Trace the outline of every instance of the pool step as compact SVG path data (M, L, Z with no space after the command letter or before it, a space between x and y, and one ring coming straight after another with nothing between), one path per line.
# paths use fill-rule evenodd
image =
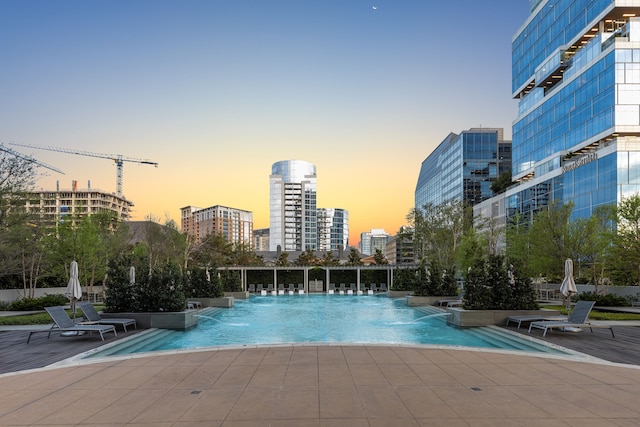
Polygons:
M138 350L154 344L154 343L161 342L166 339L167 336L172 334L175 331L164 329L157 329L157 330L148 332L142 337L118 344L114 345L114 346L99 352L100 357L123 354L127 354L134 353Z
M514 349L525 351L540 352L546 352L557 353L556 349L548 349L542 348L538 342L534 342L524 337L520 337L507 331L503 331L497 328L488 328L481 327L477 328L470 328L469 332L495 345L499 348L504 348L504 345L508 345Z

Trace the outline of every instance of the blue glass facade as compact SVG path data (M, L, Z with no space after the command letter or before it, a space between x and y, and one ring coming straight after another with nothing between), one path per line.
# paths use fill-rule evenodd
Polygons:
M513 177L520 185L507 191L507 216L518 214L529 215L555 200L574 203L573 217L588 217L596 206L620 202L622 197L640 191L640 181L636 165L640 158L640 13L640 0L617 2L613 0L545 0L535 2L534 11L513 39L513 96L519 100L519 114L513 125Z
M415 191L415 208L421 208L427 204L438 205L448 200L460 200L470 205L476 204L491 197L493 194L490 188L491 183L502 173L511 170L511 141L503 141L503 129L497 129L483 128L464 131L459 135L453 133L449 134L429 156L423 161Z

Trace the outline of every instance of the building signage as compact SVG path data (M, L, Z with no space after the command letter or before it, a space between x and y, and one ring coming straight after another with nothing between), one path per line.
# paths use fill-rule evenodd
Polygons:
M582 157L577 160L565 165L563 165L562 169L564 173L571 171L577 168L598 159L597 153L593 152L595 153L590 153Z

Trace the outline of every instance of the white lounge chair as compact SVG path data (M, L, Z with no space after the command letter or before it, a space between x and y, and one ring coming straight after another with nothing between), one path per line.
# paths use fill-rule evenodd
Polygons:
M567 328L589 328L593 333L593 327L610 329L613 338L615 336L611 325L602 324L596 325L590 323L588 317L595 303L594 301L583 301L578 301L569 315L567 320L563 321L535 321L530 323L528 332L531 333L532 328L541 329L543 330L543 338L549 329L560 329L567 330Z
M98 332L100 335L102 340L104 341L104 333L109 332L113 332L116 337L117 333L113 325L87 324L77 324L72 320L61 306L54 306L52 307L45 307L45 309L49 314L53 320L54 324L51 329L48 330L48 339L56 327L59 332ZM30 331L27 343L29 343L32 333L43 332L42 330L38 331Z

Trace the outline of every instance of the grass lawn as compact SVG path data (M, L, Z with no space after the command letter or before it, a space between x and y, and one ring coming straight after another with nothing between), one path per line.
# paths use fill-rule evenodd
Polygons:
M42 313L32 314L12 316L0 316L0 325L30 325L49 324L53 323L53 321L49 314L45 312ZM73 312L70 310L66 310L67 314L71 317L73 317ZM78 310L75 317L81 317L82 313ZM101 307L97 307L98 311L102 309Z
M640 314L628 313L621 313L603 312L592 310L589 315L589 319L596 320L608 320L615 321L636 320L640 320ZM566 315L567 311L565 307L563 307L556 305L544 305L540 307L542 308L556 310L560 311L560 313Z

